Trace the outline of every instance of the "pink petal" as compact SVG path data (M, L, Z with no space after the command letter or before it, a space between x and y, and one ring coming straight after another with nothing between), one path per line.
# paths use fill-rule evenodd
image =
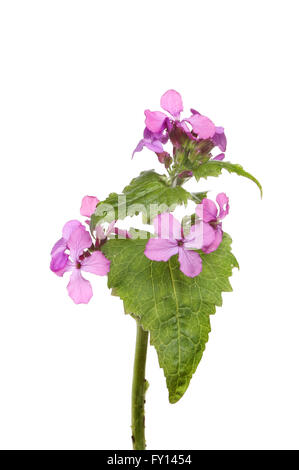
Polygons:
M218 225L214 231L214 238L213 242L202 248L202 251L205 253L210 253L216 250L219 246L222 240L223 233L221 227Z
M216 204L211 200L206 198L204 198L201 203L201 204L197 205L196 210L196 212L197 216L205 222L208 222L216 220L218 212Z
M110 261L106 258L102 252L98 251L94 251L91 255L84 259L81 263L81 270L87 272L102 276L105 275L109 272L110 266Z
M184 248L187 249L199 249L202 247L203 243L203 235L204 225L202 221L201 221L192 226L188 235L184 237Z
M150 131L147 127L145 127L144 132L144 138L140 140L135 149L132 155L132 159L133 158L135 153L138 152L142 151L144 147L145 147L154 152L163 152L163 145L161 145L166 143L168 139L168 134L163 134L163 132L158 133L154 133ZM163 131L168 122L168 118L164 115L165 119L165 123L163 125Z
M96 238L100 240L104 240L106 237L105 231L101 225L99 223L96 227Z
M180 122L179 126L188 136L191 135L190 130L186 123L183 121L181 122Z
M117 236L118 239L131 239L132 237L132 235L126 230L115 227L114 232Z
M187 276L192 278L198 275L199 275L202 270L202 261L200 256L197 252L190 250L186 250L182 247L180 247L179 250L179 254L178 258L180 265L180 270Z
M146 147L150 150L156 153L163 152L163 147L162 143L158 140L154 140L151 142L145 141L144 146Z
M114 227L116 223L116 220L112 221L109 225L106 233L106 237L108 237L109 234L114 232Z
M61 277L65 274L64 273L68 271L68 269L64 268L60 270L55 272L56 275L60 277Z
M60 276L64 275L65 270L64 268L66 267L69 256L63 252L58 252L51 258L50 268L54 273Z
M144 111L146 117L145 122L146 126L151 132L158 133L162 131L165 127L165 121L167 117L165 114L159 111L152 112L149 110L145 110L145 113Z
M76 220L71 220L65 224L62 231L63 238L68 241L73 231L77 229L79 227L83 227L83 226L80 221Z
M134 157L135 153L140 152L143 150L145 143L145 139L141 139L138 143L132 154L132 158Z
M181 96L177 91L171 89L164 93L161 98L160 103L161 107L168 112L175 118L179 118L180 114L183 110L183 104Z
M80 269L74 269L71 275L70 280L67 286L68 294L76 304L84 303L88 303L91 298L93 294L91 285L89 281L83 278L81 274Z
M219 218L222 219L229 213L229 207L230 209L229 203L229 199L225 193L219 193L216 198L216 200L219 206L220 210L219 214Z
M65 239L63 238L61 238L55 243L51 251L51 255L53 256L58 253L60 252L64 252L65 251L67 247L67 243Z
M224 132L224 128L222 127L215 127L215 133L212 139L215 145L219 147L222 152L225 152L226 150L227 144L227 140Z
M215 126L213 122L208 118L199 114L194 114L188 119L185 120L190 123L193 129L193 131L197 134L200 139L207 139L212 137L215 133Z
M80 214L83 216L90 217L95 211L96 207L99 202L98 198L93 196L86 196L84 197L83 197L80 210Z
M144 253L146 257L152 260L157 261L167 261L173 256L178 253L178 245L176 241L157 238L151 238L147 243Z
M158 236L160 238L164 239L179 240L183 238L181 223L176 219L174 218L172 214L168 213L162 213L154 218L154 224L155 232Z
M221 153L219 154L212 159L212 160L217 161L221 161L225 158L225 154L223 153Z
M184 248L189 249L200 249L204 246L206 246L210 244L214 241L215 235L214 233L215 231L211 225L207 223L202 222L198 222L192 226L190 232L184 240Z
M68 258L67 262L64 267L60 267L62 268L56 271L53 271L57 276L61 277L65 274L64 273L74 270L72 269L75 269L75 264L72 262L71 262L69 258Z
M90 247L92 243L91 237L84 227L82 226L73 231L70 237L68 242L68 246L70 250L70 256L73 261L76 261L83 252L83 250Z

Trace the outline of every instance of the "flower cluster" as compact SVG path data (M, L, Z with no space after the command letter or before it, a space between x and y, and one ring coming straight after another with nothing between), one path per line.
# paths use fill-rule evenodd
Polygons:
M99 249L111 233L127 238L131 237L128 232L115 227L116 221L113 221L106 230L100 225L96 226L95 237L95 243L93 243L91 236L79 220L71 220L64 225L62 232L62 236L54 245L51 252L51 258L50 269L57 275L62 277L66 271L72 273L67 288L69 295L76 304L84 303L88 303L93 294L90 282L82 276L82 272L87 272L102 276L106 275L109 271L110 267L110 262ZM95 196L85 196L82 201L80 212L82 216L89 217L85 221L88 226L90 222L89 219L94 212L99 201Z
M177 151L182 147L191 142L199 160L201 156L207 156L216 160L223 160L227 142L223 127L217 126L207 117L201 114L194 109L191 109L191 116L181 120L181 114L183 110L183 104L181 96L176 90L169 90L161 96L160 104L162 109L167 112L145 110L145 128L143 137L137 145L133 153L139 152L145 147L157 154L160 162L168 168L173 160ZM164 145L170 140L173 146L173 156L164 150ZM211 152L214 147L218 147L222 151L213 158Z
M181 95L174 90L168 90L161 98L160 105L165 112L145 110L145 127L143 136L133 153L139 152L145 147L156 153L160 162L166 167L169 177L169 185L173 187L181 184L193 175L198 166L210 160L223 160L226 147L226 136L222 127L218 127L207 117L192 108L190 117L182 118L183 106ZM187 277L194 277L200 274L202 267L202 261L198 249L205 253L211 253L217 249L222 240L222 221L229 211L229 203L227 195L221 192L216 199L218 206L211 200L206 198L195 208L195 222L188 231L167 211L154 218L155 237L147 242L144 253L147 258L156 261L168 261L172 256L177 255L181 270ZM85 228L90 226L90 217L95 212L99 199L93 196L84 196L80 210L81 215L87 218L84 225L78 220L71 220L64 225L61 237L52 248L50 269L58 276L63 276L66 271L72 273L67 288L69 295L75 303L88 303L93 294L90 282L82 276L82 272L87 272L102 276L110 271L110 262L101 251L101 247L111 235L123 238L131 238L129 232L117 228L115 219L106 229L98 223L91 234ZM172 156L164 147L169 140L173 146ZM214 157L211 152L216 146L222 152Z
M154 220L154 226L157 237L149 240L146 246L144 253L147 258L156 261L167 261L173 256L178 254L178 260L180 265L180 269L187 277L194 277L200 274L202 267L202 261L200 255L196 250L201 250L205 253L211 253L217 249L222 240L222 219L229 213L229 200L225 193L219 193L216 199L219 209L212 200L205 198L202 203L197 205L196 210L197 219L188 234L184 234L184 230L180 222L175 219L172 214L164 213L157 216Z

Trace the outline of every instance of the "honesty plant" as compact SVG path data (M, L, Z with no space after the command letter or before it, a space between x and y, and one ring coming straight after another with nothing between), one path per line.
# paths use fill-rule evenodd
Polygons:
M144 399L148 384L145 378L146 353L149 333L151 343L156 349L160 365L164 371L171 404L177 402L185 393L204 351L210 330L210 317L222 303L221 294L232 290L229 280L233 268L239 266L231 250L231 237L222 230L222 222L229 212L229 199L225 193L217 194L216 203L208 197L206 192L189 192L182 186L193 176L197 181L210 176L219 176L223 169L253 180L262 192L261 184L239 165L224 161L227 142L223 127L216 126L209 118L192 109L190 117L182 118L183 106L181 95L173 90L168 90L161 98L162 111L145 111L145 127L143 135L133 153L139 152L146 148L155 153L167 173L159 174L152 170L144 171L126 186L121 194L112 193L101 203L95 196L84 196L80 211L87 221L71 220L63 227L62 236L55 244L51 252L51 270L61 278L66 272L72 273L67 288L68 294L75 303L88 303L93 294L90 282L82 276L82 272L108 276L108 287L123 300L125 312L131 315L137 323L137 333L132 392L132 433L133 449L145 450L144 421ZM148 232L132 228L128 231L116 228L117 221L141 213L144 222L154 227ZM171 214L178 205L186 205L191 200L194 204L194 212L179 222Z

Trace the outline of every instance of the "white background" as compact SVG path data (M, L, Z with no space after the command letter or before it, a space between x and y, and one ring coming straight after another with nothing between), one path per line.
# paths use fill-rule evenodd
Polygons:
M149 350L147 377L150 383L146 407L146 428L148 449L298 449L299 391L298 364L299 353L298 270L298 14L296 1L160 1L7 1L0 1L0 68L1 242L0 393L0 447L7 449L130 449L130 394L135 335L134 321L123 314L121 301L109 295L105 278L93 277L94 296L89 305L75 306L66 293L67 276L60 280L49 269L49 252L67 220L78 217L81 197L88 194L104 199L110 191L119 191L143 169L155 168L161 171L155 155L146 150L131 160L131 153L142 133L144 108L159 109L160 95L171 87L182 93L187 116L192 106L226 128L228 140L227 160L240 163L262 181L264 189L263 201L254 184L232 174L189 186L199 190L226 191L230 197L231 211L223 226L233 237L233 250L242 268L232 277L233 293L223 294L224 305L211 320L212 330L205 354L185 396L175 405L169 405L163 372L159 367L154 347Z

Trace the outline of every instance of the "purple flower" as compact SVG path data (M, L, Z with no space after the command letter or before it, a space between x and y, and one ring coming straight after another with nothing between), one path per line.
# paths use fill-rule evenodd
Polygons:
M73 231L80 227L84 228L80 221L76 220L71 220L65 224L62 231L62 237L54 245L51 251L51 259L50 268L53 272L59 276L63 276L65 266L66 266L68 260L68 256L65 252L68 248L68 242L71 235Z
M83 277L81 273L83 271L103 276L109 272L110 266L110 262L101 251L95 251L90 254L90 252L85 250L91 247L92 241L89 234L83 226L80 226L73 230L67 242L67 247L69 250L69 255L67 255L67 262L63 270L59 271L61 276L67 271L71 272L70 280L67 286L68 294L76 304L84 303L88 303L93 294L90 282Z
M192 116L188 119L185 120L190 123L193 127L193 131L198 134L197 138L201 139L205 139L210 138L215 146L218 146L222 152L226 152L227 140L224 132L224 128L220 126L216 126L207 118L194 109L191 109ZM203 137L204 134L208 137Z
M98 224L96 228L96 239L100 241L106 240L111 233L115 234L120 238L131 238L131 235L126 230L118 229L116 226L115 228L116 220L110 223L107 230L104 229L102 225ZM94 196L86 196L82 199L80 212L82 216L90 217L95 212L97 205L100 202L98 198ZM89 219L85 221L89 226L90 222Z
M226 149L226 139L223 127L217 127L208 117L201 115L198 111L191 109L192 115L187 119L181 120L180 116L183 109L183 104L181 96L176 90L168 90L161 98L160 102L161 108L170 114L159 111L155 111L145 110L145 121L146 127L144 133L144 137L138 144L133 153L141 151L145 147L157 153L163 152L163 145L170 138L174 147L180 147L183 142L188 138L192 140L198 141L210 139L212 146L218 146L223 153ZM190 130L186 123L191 124L192 132Z
M147 258L156 261L167 261L173 256L177 254L180 265L180 269L187 277L195 277L202 271L202 261L200 255L195 250L201 249L205 245L211 243L214 237L214 229L208 224L206 224L201 221L192 226L189 234L185 236L181 224L170 213L164 213L155 217L154 222L155 233L157 234L157 238L151 238L147 243L144 253Z
M108 273L110 268L110 262L99 249L100 246L112 232L120 238L131 238L130 233L125 230L119 229L115 227L116 221L112 221L106 231L101 225L97 225L96 230L96 242L94 246L90 235L82 224L77 220L71 220L64 225L62 232L62 237L56 242L51 251L51 259L50 268L57 276L63 276L65 272L70 271L71 277L67 287L69 295L75 303L88 303L92 295L92 288L90 282L82 276L81 271L90 272L99 275L104 275ZM95 196L85 196L82 200L80 212L83 216L90 217L94 212L99 201ZM89 225L90 219L84 221Z
M132 155L132 159L133 158L135 153L138 152L142 151L144 147L145 147L152 151L156 153L160 153L163 152L163 144L165 144L168 140L168 135L162 132L157 132L159 133L152 132L147 128L144 129L143 139L140 140L135 149Z
M219 193L216 198L219 208L219 210L215 203L211 200L206 198L202 200L201 204L197 205L196 209L196 213L198 217L202 220L205 225L209 225L213 230L213 236L211 241L205 240L202 249L202 251L206 253L210 253L216 250L220 244L222 240L223 233L222 228L222 221L229 212L229 199L225 193Z
M158 133L162 131L167 128L170 130L172 121L180 121L180 115L183 110L183 104L182 99L180 94L174 90L169 90L162 95L160 102L161 107L171 115L171 120L168 115L162 112L158 111L154 111L146 110L145 113L146 118L145 121L146 127L152 132Z
M170 132L173 128L175 123L180 124L179 120L181 111L183 111L183 105L181 95L174 90L168 90L161 98L160 103L161 107L170 114L170 117L162 111L151 111L147 109L144 113L146 117L145 121L146 127L144 131L144 137L138 144L133 153L141 151L145 147L146 147L158 154L163 153L164 152L163 145L168 141ZM189 131L187 127L183 124L185 131Z

